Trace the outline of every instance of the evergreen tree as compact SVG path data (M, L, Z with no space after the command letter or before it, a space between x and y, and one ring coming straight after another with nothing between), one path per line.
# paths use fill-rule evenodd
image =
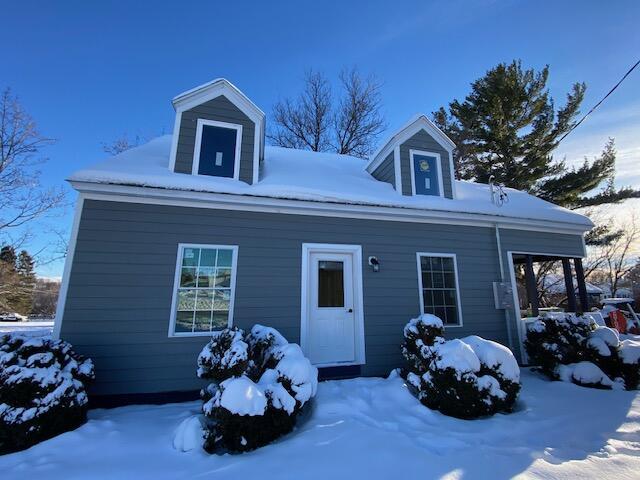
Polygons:
M23 314L31 313L33 302L36 279L34 271L34 261L27 251L23 250L19 253L17 260L16 267L19 280L19 292L16 305L16 310Z
M586 87L584 83L575 83L567 97L565 105L556 111L554 102L547 89L548 65L538 72L532 69L523 69L520 61L514 61L510 64L500 64L472 84L472 90L462 103L456 100L450 103L448 110L442 108L433 114L435 123L457 144L456 157L456 170L458 178L487 183L493 174L496 182L531 193L541 198L571 209L617 202L640 195L639 191L629 188L615 189L614 182L616 154L613 139L608 140L601 156L592 162L585 161L580 167L569 168L564 161L554 160L552 153L563 136L575 125ZM593 241L603 241L603 237L613 232L603 231ZM593 191L604 183L604 187L598 194Z

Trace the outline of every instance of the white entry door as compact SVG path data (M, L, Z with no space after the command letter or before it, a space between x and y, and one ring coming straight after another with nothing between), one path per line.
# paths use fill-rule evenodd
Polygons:
M322 365L352 364L357 360L356 317L360 302L355 302L355 269L354 252L333 250L325 252L312 250L308 252L306 291L308 321L305 348L307 354L313 364Z

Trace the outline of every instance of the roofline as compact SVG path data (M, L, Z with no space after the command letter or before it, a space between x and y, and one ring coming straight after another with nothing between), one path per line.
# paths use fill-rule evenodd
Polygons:
M370 161L365 169L371 174L389 154L395 145L402 143L414 134L413 129L418 125L423 128L434 137L435 140L446 150L451 153L456 146L454 142L441 130L424 114L415 114L409 121L393 134L389 138L372 156Z
M149 203L240 211L255 211L272 213L371 219L406 222L464 225L490 227L582 235L592 227L583 224L475 213L410 208L286 199L249 195L228 194L125 185L99 183L68 180L73 188L90 198L114 201L126 201L136 203Z
M173 98L172 103L176 110L186 108L179 108L184 104L196 102L200 103L202 101L199 97L205 97L210 92L218 88L228 88L241 97L252 110L263 118L265 117L265 113L254 103L236 86L225 78L217 78L213 80L183 92Z

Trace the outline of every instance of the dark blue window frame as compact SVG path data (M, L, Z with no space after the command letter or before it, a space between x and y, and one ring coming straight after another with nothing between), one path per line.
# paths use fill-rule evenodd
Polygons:
M411 156L413 164L412 166L413 170L414 178L415 194L421 195L440 196L440 168L438 155L414 152Z
M200 175L234 178L235 173L236 153L238 130L230 126L229 127L207 124L202 124L200 142L200 148L197 173Z

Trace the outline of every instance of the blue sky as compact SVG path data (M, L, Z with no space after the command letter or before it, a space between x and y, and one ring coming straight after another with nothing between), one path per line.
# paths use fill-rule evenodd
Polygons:
M526 66L539 68L548 63L551 69L549 88L560 104L572 82L588 82L585 110L596 102L638 58L640 50L640 1L566 1L388 2L380 1L266 2L144 2L35 2L24 0L5 4L0 39L3 49L0 88L11 87L37 121L43 134L58 139L45 153L50 161L42 168L44 184L61 185L70 173L105 157L100 146L126 133L148 137L171 132L173 121L172 96L216 77L227 77L268 114L275 100L298 92L304 70L312 67L334 78L343 66L354 66L378 76L383 83L384 110L391 131L417 112L430 112L469 92L469 83L499 62L520 58ZM584 124L562 144L557 153L571 161L597 154L608 137L615 137L620 153L618 183L640 185L640 69ZM61 275L62 261L40 267L39 274L50 276ZM70 226L71 211L53 222ZM43 234L30 247L35 250L50 239ZM68 188L70 200L76 195Z

